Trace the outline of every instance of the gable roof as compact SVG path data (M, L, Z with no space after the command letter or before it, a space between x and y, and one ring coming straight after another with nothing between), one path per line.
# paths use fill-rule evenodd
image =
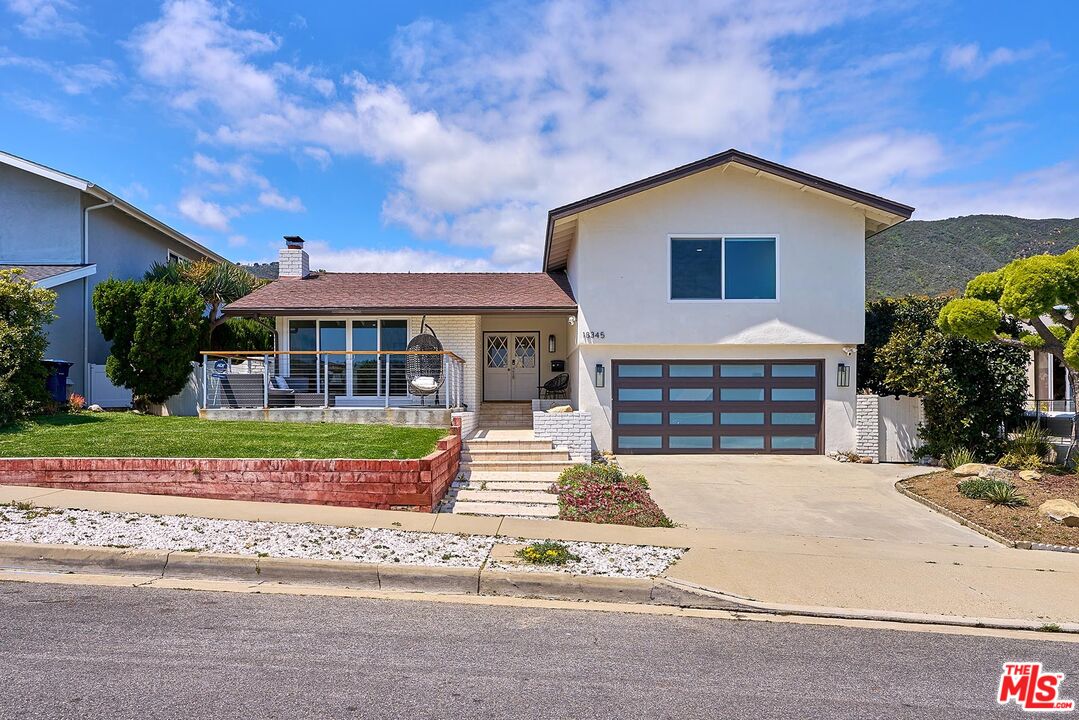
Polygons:
M277 280L225 307L224 314L231 316L256 316L338 315L378 313L410 313L449 314L506 311L514 312L575 311L577 307L565 273L317 273L302 279Z
M0 150L0 163L31 173L40 177L72 187L112 204L118 210L155 229L190 249L219 262L226 262L225 258L148 214L100 186L86 180Z
M913 207L797 170L732 148L723 152L696 161L580 200L549 211L543 264L544 270L557 270L565 267L566 257L560 252L551 253L556 234L556 224L563 224L562 235L567 238L576 234L576 222L571 218L582 212L709 169L732 163L808 189L847 200L876 212L878 218L872 221L867 216L867 235L875 233L909 218L914 211Z

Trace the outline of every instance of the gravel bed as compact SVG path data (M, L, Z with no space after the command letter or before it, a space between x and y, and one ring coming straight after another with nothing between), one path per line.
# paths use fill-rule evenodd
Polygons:
M498 539L490 536L421 532L390 529L353 528L306 524L210 519L197 517L119 513L66 509L28 508L0 505L0 542L10 542L98 546L352 561L367 563L384 563L473 568L482 566L496 542L528 544L529 540ZM491 562L492 566L512 571L536 571L631 577L647 577L659 574L684 552L680 549L646 546L568 542L567 546L582 560L559 567Z

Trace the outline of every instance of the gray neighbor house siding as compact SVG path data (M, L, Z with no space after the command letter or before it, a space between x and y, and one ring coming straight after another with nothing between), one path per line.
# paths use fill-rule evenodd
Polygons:
M106 207L83 214L86 208L102 204L100 197L23 169L0 163L0 265L97 265L95 274L51 287L57 293L56 308L57 319L48 327L49 345L46 356L72 362L70 391L87 396L87 364L104 364L110 348L98 329L89 299L95 286L111 277L121 279L140 278L153 263L167 261L170 252L193 261L209 257L194 244L188 245L115 207ZM88 217L89 237L87 257L83 257L84 217Z

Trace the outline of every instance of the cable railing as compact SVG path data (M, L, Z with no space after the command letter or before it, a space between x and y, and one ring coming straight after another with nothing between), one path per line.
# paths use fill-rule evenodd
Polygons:
M201 406L205 409L214 408L363 407L437 407L454 408L463 406L464 360L451 351L418 351L396 350L374 351L327 351L269 351L258 353L239 351L207 351L203 353ZM430 376L409 378L408 357L417 355L441 357L441 361L421 363Z
M1065 413L1074 413L1076 409L1076 402L1074 398L1066 399L1050 399L1028 398L1025 402L1024 409L1029 413L1037 415L1049 415Z

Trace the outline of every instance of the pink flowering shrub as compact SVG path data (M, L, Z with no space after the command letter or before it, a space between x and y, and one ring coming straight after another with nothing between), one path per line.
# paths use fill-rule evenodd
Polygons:
M640 475L626 475L616 466L595 464L574 466L565 470L551 489L559 495L559 519L586 522L629 525L641 527L674 527L673 523L649 495L645 478Z

